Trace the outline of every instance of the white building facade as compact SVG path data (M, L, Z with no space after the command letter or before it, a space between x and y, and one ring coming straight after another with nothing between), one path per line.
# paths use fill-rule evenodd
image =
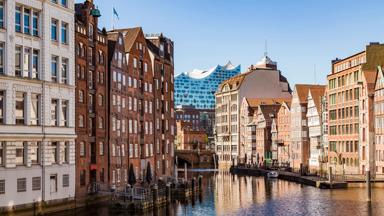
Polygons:
M320 168L319 163L320 149L321 143L321 134L322 136L321 129L321 97L324 95L314 95L309 89L308 99L307 112L306 116L308 121L309 135L310 147L310 151L309 166L310 170L315 172L319 171Z
M75 192L75 111L74 36L74 0L0 0L0 45L0 204L0 208L11 208L41 201L47 202L74 198Z

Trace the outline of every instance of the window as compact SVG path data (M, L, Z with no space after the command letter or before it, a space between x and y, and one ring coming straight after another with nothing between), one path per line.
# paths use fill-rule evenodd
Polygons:
M18 178L17 181L17 192L25 192L26 190L26 178Z
M67 0L61 0L61 5L65 7L67 7Z
M25 164L24 157L24 152L26 143L22 142L15 142L15 153L16 151L15 164L18 165L23 165Z
M99 153L100 155L104 155L104 143L103 142L99 142Z
M62 60L61 75L61 82L67 84L68 70L68 59L64 58Z
M5 142L0 142L0 166L3 166L4 164L4 158L5 146Z
M25 103L25 94L22 92L16 92L15 112L16 116L16 124L21 125L25 124L24 123L25 111L24 113Z
M51 158L53 159L52 163L54 164L58 163L58 151L59 149L58 150L59 145L58 147L58 142L51 142Z
M79 90L78 93L79 94L78 98L78 102L83 103L84 101L84 91L83 90Z
M4 114L5 102L4 104L5 91L0 91L0 124L3 124L4 122Z
M33 14L32 26L32 30L33 36L39 36L39 13L35 12Z
M68 24L63 22L61 24L61 43L66 44L68 44Z
M23 75L21 76L25 77L29 77L30 66L31 58L31 49L29 48L24 48L23 59Z
M31 78L34 79L38 79L39 77L39 50L33 50L32 63L32 71Z
M4 74L4 43L1 43L0 41L0 74ZM1 1L0 3L0 13L1 11Z
M78 126L82 128L84 127L84 116L83 115L79 115L78 121L79 120Z
M40 113L39 104L39 95L37 94L33 94L32 92L31 96L30 113L30 124L33 125L39 125L39 111Z
M15 11L15 30L16 32L20 32L22 31L21 26L21 18L22 20L21 13L21 8L20 6L16 6Z
M20 46L16 46L15 49L15 76L20 77L22 76L21 69L21 59L22 47Z
M99 117L99 129L103 129L103 118L101 117Z
M58 38L56 37L58 37L57 30L58 21L54 19L52 19L51 22L51 40L56 41L57 41Z
M25 7L24 12L24 33L26 34L30 34L30 25L31 27L30 23L31 11L30 9L26 9Z
M30 158L32 164L38 164L40 161L40 142L29 142L29 150L28 154Z
M98 104L99 106L103 106L103 95L99 94L98 97Z
M33 191L37 190L41 190L41 177L33 177L32 180L32 189Z
M80 153L79 152L80 156L85 156L86 153L85 148L85 143L83 142L81 142L79 143Z
M61 113L60 126L67 126L67 122L68 110L68 101L62 101Z
M69 175L68 174L64 174L63 177L63 187L69 187Z
M51 101L51 126L57 126L57 112L58 104L58 100L54 99L53 99Z
M5 180L0 180L0 194L4 194L5 192Z
M4 28L4 2L2 1L0 1L0 28Z
M89 39L92 40L93 40L94 34L94 30L93 32L94 28L92 24L89 24L88 31Z
M51 81L53 82L57 82L57 78L58 66L58 57L56 56L52 56L51 63Z

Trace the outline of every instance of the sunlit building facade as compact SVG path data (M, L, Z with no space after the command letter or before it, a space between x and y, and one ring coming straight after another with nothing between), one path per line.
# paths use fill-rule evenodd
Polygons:
M48 204L74 198L75 194L75 98L74 47L74 1L49 1L31 0L27 1L14 0L10 1L0 1L0 29L0 141L0 213L3 208L11 210L43 201Z
M264 56L256 65L252 65L247 72L241 74L233 77L221 83L216 93L216 115L215 119L216 131L216 152L219 158L219 166L224 168L228 167L233 163L237 164L239 162L244 161L245 154L241 154L241 150L242 144L240 140L241 113L240 112L242 103L244 98L264 99L269 98L291 98L291 90L288 81L277 68L277 63L272 61L268 56Z

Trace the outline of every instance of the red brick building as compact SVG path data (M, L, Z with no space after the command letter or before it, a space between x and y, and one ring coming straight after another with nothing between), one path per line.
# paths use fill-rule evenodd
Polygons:
M160 34L147 34L146 36L148 48L150 53L154 75L153 87L154 99L154 105L153 109L154 113L154 123L155 155L156 167L155 172L156 176L161 178L173 175L174 160L173 159L175 132L174 99L174 46L173 41Z
M111 32L121 32L124 37L125 54L127 59L128 73L127 81L128 111L127 117L128 119L128 123L129 163L133 165L136 178L139 180L145 180L146 172L149 165L152 177L154 177L154 169L155 165L154 152L154 115L153 111L154 105L153 69L146 39L141 28L137 27L138 28L131 28L115 30Z
M128 115L129 111L128 106L129 97L128 92L128 67L125 52L124 34L117 32L110 32L108 35L108 69L108 94L109 100L107 101L109 118L108 123L109 153L109 181L112 186L118 188L124 188L128 183L129 156L128 153L129 149L128 130L127 126L128 122Z
M102 31L98 29L98 18L101 14L96 8L92 1L85 1L84 3L76 4L75 25L76 81L76 132L77 136L76 143L76 197L80 198L93 191L98 183L103 183L108 181L108 171L107 124L107 111L106 102L108 98L107 92L108 88L107 77L107 35L105 30Z
M207 146L208 138L207 133L203 130L198 129L194 129L191 122L179 121L176 122L177 134L176 139L177 145L177 149L182 150L195 150L199 149L201 150L205 150Z

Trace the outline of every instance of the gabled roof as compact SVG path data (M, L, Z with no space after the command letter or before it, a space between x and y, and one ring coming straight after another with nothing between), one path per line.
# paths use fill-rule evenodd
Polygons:
M307 103L308 94L310 89L316 90L317 89L325 89L325 85L321 85L303 84L296 84L295 87L295 93L296 91L300 102L301 103Z
M291 99L289 98L262 98L264 99L256 98L246 98L246 100L249 106L252 108L258 107L260 105L280 105L285 102L288 103L290 103Z
M312 99L315 105L318 112L320 112L321 108L321 102L322 98L325 94L326 86L323 86L323 88L314 88L309 90L312 97Z
M246 76L250 74L252 72L244 72L246 73L242 73L232 77L224 81L220 84L218 89L220 89L224 87L225 85L229 85L234 86L232 85L236 84L236 87L233 89L238 89L241 84Z
M136 39L140 33L144 35L141 27L134 27L134 28L116 29L112 30L112 32L116 31L117 32L122 32L124 37L125 49L126 52L129 52L132 48L133 47L136 40Z

